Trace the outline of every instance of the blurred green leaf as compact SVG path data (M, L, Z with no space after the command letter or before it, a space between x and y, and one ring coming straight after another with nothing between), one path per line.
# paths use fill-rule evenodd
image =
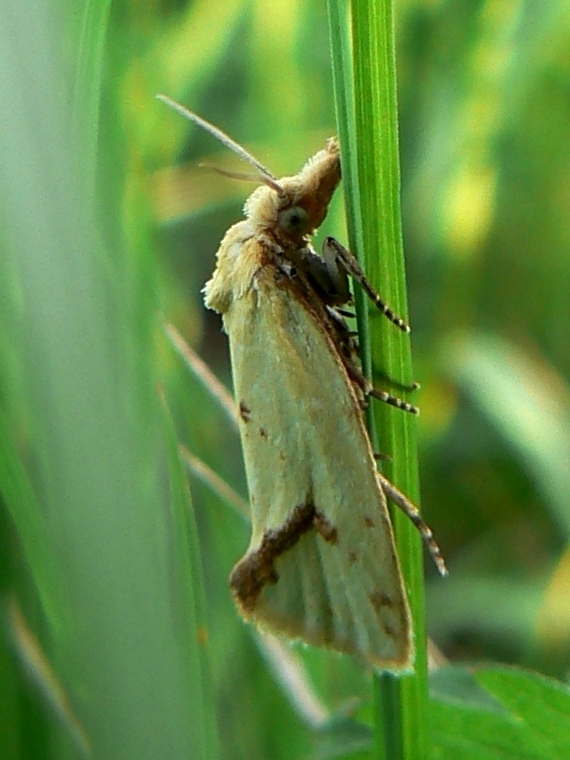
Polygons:
M570 472L567 455L570 450L570 391L556 374L535 352L525 350L512 342L489 334L471 333L455 339L445 350L446 359L455 379L517 453L540 489L544 493L545 501L568 541L570 537L570 511L568 507L568 494L570 490Z
M434 745L432 757L444 760L458 757L481 760L509 760L520 758L532 760L561 760L567 757L570 751L570 693L566 687L536 674L520 670L496 667L471 671L445 668L432 676L431 722Z
M293 174L334 130L331 73L334 68L351 248L372 255L366 266L390 304L399 310L400 272L389 269L393 256L373 231L364 247L361 220L374 228L390 204L371 197L355 201L357 149L376 158L360 170L374 175L384 122L356 136L347 3L328 3L340 13L330 29L337 50L331 67L325 3L315 0L281 3L201 1L127 4L92 0L79 10L67 2L0 2L0 87L4 117L0 139L0 270L0 466L3 600L15 599L82 721L124 742L165 739L189 733L196 718L210 754L216 753L211 722L216 709L223 758L270 757L285 760L312 755L315 734L282 691L248 627L238 620L227 585L228 573L248 542L244 524L205 486L192 481L196 534L174 450L181 442L241 494L246 490L238 440L201 387L187 374L164 341L159 313L167 316L230 387L227 347L215 316L204 313L200 294L222 235L237 220L250 188L199 169L197 161L222 162L222 151L161 109L153 96L164 91L228 131L277 173ZM567 305L570 282L567 145L570 19L567 3L428 2L407 0L397 5L396 27L402 206L414 369L408 378L421 381L420 458L423 508L450 565L450 581L428 581L428 622L443 651L452 660L521 662L565 679L570 664L564 591L568 551L567 466L569 359ZM14 658L15 634L5 613L0 730L1 758L77 757L77 746ZM371 706L370 680L353 661L310 649L295 649L329 712L353 697ZM340 193L321 230L346 242ZM389 341L400 339L387 324L373 367L392 361ZM516 729L485 734L500 747ZM374 79L362 47L362 82ZM169 404L167 416L156 395L158 386ZM395 467L410 459L398 453ZM381 448L394 454L390 438Z
M97 117L102 78L87 93L80 87L72 112L61 88L72 93L78 73L65 66L60 51L73 43L69 29L53 23L63 7L55 1L33 8L26 1L3 14L0 44L3 53L0 80L6 119L0 149L3 170L0 195L4 232L0 282L4 355L9 371L2 375L2 487L15 537L24 550L25 565L14 562L17 595L22 608L22 625L11 621L10 634L32 681L42 689L35 698L45 715L29 713L26 731L43 733L43 753L63 757L82 753L68 721L55 718L68 703L93 757L138 758L164 756L217 757L217 743L212 698L208 693L200 555L175 439L166 429L157 392L156 314L158 306L156 288L139 286L159 280L151 250L125 239L123 221L136 205L122 205L129 157L123 152L112 168L108 157L121 146L111 129L102 140ZM79 70L90 60L99 71L113 43L104 41L104 4L86 5ZM119 96L105 81L107 104ZM151 224L147 216L138 215L138 228ZM28 78L24 87L15 86L23 70ZM27 687L20 681L13 696Z

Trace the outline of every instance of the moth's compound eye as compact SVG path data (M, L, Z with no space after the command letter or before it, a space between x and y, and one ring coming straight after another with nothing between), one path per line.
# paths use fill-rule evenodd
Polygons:
M279 214L278 222L283 231L289 234L294 235L298 234L303 235L309 232L310 225L309 220L309 216L306 210L299 206L293 206L286 209Z

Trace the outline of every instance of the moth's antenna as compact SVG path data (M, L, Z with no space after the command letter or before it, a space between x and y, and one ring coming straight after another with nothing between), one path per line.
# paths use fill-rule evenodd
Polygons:
M215 172L223 176L233 179L250 182L255 182L259 183L260 177L259 173L250 173L227 170L207 163L201 163L199 166Z
M184 117L193 122L208 132L223 144L239 156L243 160L255 167L261 175L261 179L268 185L282 195L283 191L274 175L252 155L225 133L221 130L195 114L185 107L164 94L157 94L156 97L179 113Z

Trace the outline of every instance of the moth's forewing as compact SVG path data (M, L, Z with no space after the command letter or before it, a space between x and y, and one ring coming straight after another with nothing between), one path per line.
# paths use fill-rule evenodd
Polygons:
M357 346L339 311L329 309L350 300L347 274L353 275L376 304L402 331L410 328L386 306L365 277L355 258L334 239L328 238L321 258L311 247L310 236L322 222L341 176L340 150L334 137L296 175L277 180L268 169L225 133L162 94L163 101L213 135L257 170L262 184L245 202L246 219L228 230L218 250L216 271L204 288L206 305L222 314L230 340L234 383L241 420L241 434L251 502L252 536L248 552L232 571L231 584L241 612L261 625L310 643L352 653L382 668L400 671L412 667L413 653L411 623L384 494L362 415L362 405L372 390L358 368ZM441 571L446 569L438 549L415 507L391 485L411 519L422 530ZM394 404L412 411L416 409L401 402Z
M241 433L252 513L252 537L248 552L232 571L231 586L242 613L262 626L315 645L352 653L382 668L399 670L411 667L412 655L410 614L395 551L390 520L355 391L324 323L293 280L286 280L255 237L243 242L239 258L234 247L245 229L238 224L226 238L218 256L218 269L206 289L206 302L214 308L224 306L223 319L229 337L236 400L241 411Z
M231 584L241 614L264 627L311 644L353 654L381 668L397 671L412 668L413 654L410 614L395 550L391 525L362 414L363 393L347 373L352 342L326 309L326 299L314 285L315 271L307 236L321 223L341 174L337 143L332 141L311 160L297 176L277 180L278 191L268 185L257 188L245 205L247 219L228 230L217 254L217 269L205 288L205 305L221 313L229 337L234 388L241 418L240 427L251 506L252 534L249 550L232 571Z

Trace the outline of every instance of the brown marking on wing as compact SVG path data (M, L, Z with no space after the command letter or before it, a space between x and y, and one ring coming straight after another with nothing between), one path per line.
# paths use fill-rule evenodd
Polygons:
M311 502L297 506L285 524L279 530L269 530L264 533L261 543L258 549L249 553L239 562L235 566L230 576L230 585L237 599L245 612L251 613L264 586L269 583L274 585L278 580L278 575L275 569L275 563L278 557L290 549L299 541L303 534L312 528L315 514L315 507Z
M376 612L379 612L382 608L386 607L390 608L394 608L395 604L393 599L383 592L377 590L370 592L369 599Z
M331 523L326 518L321 512L315 512L313 520L313 526L315 530L323 539L329 543L334 544L338 544L338 532L336 527Z
M374 527L374 521L369 516L365 516L364 518L364 522L367 528L372 528Z
M244 400L239 401L239 413L242 420L247 423L250 420L251 410Z
M385 621L380 621L382 622L382 626L388 637L393 639L396 640L397 636L396 632L392 626Z
M260 435L262 438L266 438L267 436L267 432L265 428L264 427L260 427L259 430Z
M352 565L357 561L357 554L354 552L349 552L348 557L349 564Z
M304 534L314 528L327 542L336 543L337 537L336 529L322 514L317 512L312 501L296 506L287 522L279 529L265 531L259 549L250 552L236 564L230 576L230 586L238 602L245 614L253 613L257 600L265 585L277 583L279 577L274 565L278 558L294 547Z

